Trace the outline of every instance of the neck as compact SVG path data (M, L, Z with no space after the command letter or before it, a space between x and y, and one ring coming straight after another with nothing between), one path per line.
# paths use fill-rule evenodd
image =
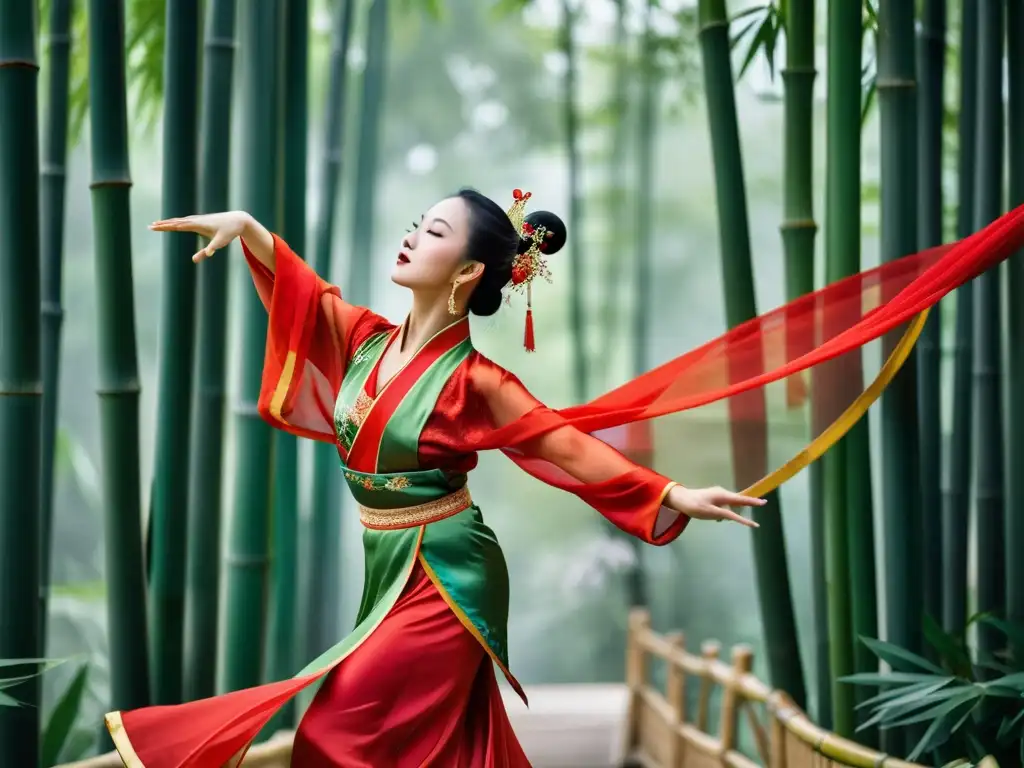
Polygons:
M449 313L447 303L447 294L443 296L424 296L418 293L413 295L413 304L406 321L401 340L401 349L417 349L432 337L459 319L464 313L459 316L454 316Z

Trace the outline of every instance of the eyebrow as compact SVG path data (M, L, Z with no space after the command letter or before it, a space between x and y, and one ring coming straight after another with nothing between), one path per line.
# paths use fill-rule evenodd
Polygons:
M454 230L450 223L443 219L444 218L435 217L433 220L434 223L441 223L448 227L452 231L454 232Z

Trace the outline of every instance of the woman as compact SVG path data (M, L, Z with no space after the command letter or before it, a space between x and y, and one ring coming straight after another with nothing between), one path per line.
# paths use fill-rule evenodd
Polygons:
M360 506L367 574L355 631L291 679L197 702L107 715L107 722L121 757L129 767L237 766L254 737L283 702L320 678L324 680L296 734L292 763L296 768L419 766L446 768L510 768L529 764L508 722L492 664L496 664L519 695L526 698L509 669L507 653L508 575L500 547L471 498L467 478L480 447L499 444L524 468L576 493L622 529L653 545L674 541L691 518L755 524L726 507L760 505L764 502L716 488L690 489L632 463L603 442L561 422L513 376L472 348L467 312L486 317L499 310L506 285L524 288L544 269L542 260L564 244L565 227L555 215L542 212L523 218L527 195L517 192L509 212L476 191L465 190L434 205L404 238L391 271L393 281L412 290L412 309L401 326L347 302L277 238L244 212L218 213L157 222L152 230L196 232L211 242L193 258L198 262L240 237L259 294L270 314L259 412L274 426L294 434L337 443L346 481ZM501 440L502 430L515 423L520 438Z

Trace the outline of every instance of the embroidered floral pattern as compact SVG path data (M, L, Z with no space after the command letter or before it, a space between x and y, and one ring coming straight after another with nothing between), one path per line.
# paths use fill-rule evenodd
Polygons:
M377 483L372 476L364 476L350 472L346 472L344 477L352 483L359 486L368 491L400 491L412 486L408 477L401 475L389 478L382 483Z
M354 403L350 406L344 409L338 426L341 431L350 424L358 428L362 425L374 401L366 393L361 388Z

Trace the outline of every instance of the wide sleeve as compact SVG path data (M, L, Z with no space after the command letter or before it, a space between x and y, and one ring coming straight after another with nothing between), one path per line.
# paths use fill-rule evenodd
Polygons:
M471 370L472 388L495 431L525 419L545 424L542 434L501 446L502 451L526 472L550 485L575 494L621 530L651 544L664 545L679 537L690 518L664 506L664 501L674 482L658 473L634 463L605 442L570 425L558 414L533 397L514 375L482 357Z
M270 270L252 254L243 241L242 246L258 295L269 313L267 337L258 409L261 416L273 426L295 435L334 443L333 409L349 359L360 342L377 331L391 327L385 319L367 310L344 301L338 288L326 282L280 238L274 234L275 270Z

